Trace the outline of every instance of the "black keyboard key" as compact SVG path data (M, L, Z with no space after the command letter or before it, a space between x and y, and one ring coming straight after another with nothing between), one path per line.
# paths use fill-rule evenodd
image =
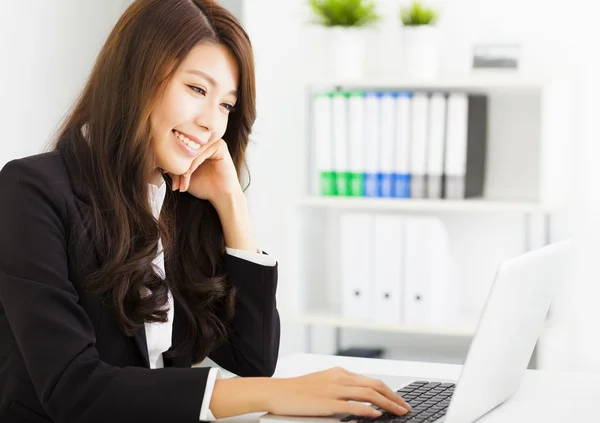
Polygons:
M436 387L442 384L438 382L429 382L429 383L425 385L425 387L431 389Z
M408 414L403 416L398 416L390 421L390 423L404 423L408 421L413 417Z

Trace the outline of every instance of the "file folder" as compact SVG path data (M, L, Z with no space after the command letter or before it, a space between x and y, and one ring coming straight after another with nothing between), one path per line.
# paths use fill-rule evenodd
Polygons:
M364 93L359 91L349 93L348 101L349 121L349 142L350 178L350 191L349 195L357 197L364 196L365 163L364 156L366 146L365 119L365 104Z
M411 198L426 198L427 154L429 101L428 94L423 92L418 92L413 95L412 99L411 144L410 148L411 152L410 166L411 172Z
M396 102L395 145L395 152L394 197L401 198L410 198L410 182L411 178L410 173L410 149L412 92L398 92Z
M394 188L393 177L394 173L395 143L395 135L396 103L397 93L393 92L384 92L381 96L381 117L380 121L381 125L381 137L378 180L379 184L379 195L382 197L394 197Z
M485 167L487 144L487 110L488 106L487 97L482 95L469 95L465 93L451 93L448 99L448 114L447 141L445 165L445 176L444 197L451 199L460 199L483 196L485 177Z
M340 273L341 281L342 315L347 318L356 319L372 319L372 301L374 286L374 241L373 237L374 229L374 217L367 213L343 213L340 217Z
M374 305L372 316L375 321L382 323L401 323L403 319L403 304L402 291L404 267L404 230L403 217L398 215L379 214L375 215L375 225L374 278L375 282Z
M367 92L365 95L365 117L366 139L364 155L365 159L365 197L378 197L379 193L378 172L380 167L379 158L379 154L381 146L380 138L381 134L380 127L381 107L380 103L381 96L381 92Z
M334 163L336 187L336 192L338 196L348 196L350 192L349 158L348 127L348 93L339 91L333 94L332 102L333 116L333 131L334 159Z
M333 156L332 108L332 94L323 92L316 94L313 98L313 120L314 142L317 168L319 181L319 191L321 195L331 196L337 193L336 187Z
M404 318L406 324L417 325L444 325L455 320L458 312L457 297L456 275L452 260L448 236L444 226L439 218L427 216L409 216L405 221L404 302Z
M443 182L442 178L444 167L444 154L446 127L446 96L442 93L433 93L430 98L429 117L428 150L427 173L427 197L434 199L441 199L443 194Z

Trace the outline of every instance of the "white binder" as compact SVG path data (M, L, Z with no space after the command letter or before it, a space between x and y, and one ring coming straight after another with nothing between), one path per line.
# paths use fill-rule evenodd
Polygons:
M446 127L446 96L442 93L433 93L430 98L429 117L428 148L427 173L427 197L434 199L442 199L443 178L442 178L444 166L444 154Z
M381 93L377 92L367 92L365 95L365 130L366 130L364 155L365 159L365 196L370 197L379 197L377 175L380 166L379 161L379 153L381 146L380 135L380 127L381 108L380 101Z
M394 189L393 179L395 151L395 138L396 100L397 94L394 92L384 92L381 97L381 117L380 121L381 127L381 141L379 153L379 164L378 181L380 182L379 191L381 197L393 197Z
M318 192L322 195L331 195L335 193L334 165L333 160L332 108L332 99L330 93L317 93L313 99L314 144L315 150L315 161L317 166Z
M394 197L401 198L410 198L410 148L411 126L411 105L412 93L408 92L399 92L396 99L395 140L394 142L395 146L394 161L395 159L394 183L395 187L394 192Z
M336 185L336 191L337 195L345 196L348 195L349 187L348 173L349 169L348 120L348 98L346 93L342 92L335 92L333 95L332 105L333 115L333 128L334 166Z
M427 93L420 92L413 95L412 100L411 116L412 120L411 125L411 144L410 148L411 152L410 166L411 170L411 198L426 198L426 192L427 154L428 128L428 121L429 99Z
M372 303L374 284L374 265L373 261L374 253L374 217L367 213L343 213L340 217L340 266L342 309L342 314L345 318L358 319L371 319L373 314Z
M452 323L456 318L458 311L456 276L452 261L449 241L447 233L441 220L435 217L411 216L405 220L404 305L404 319L407 324L416 325L447 325Z
M382 323L401 323L403 319L403 302L402 291L404 268L404 230L403 217L398 215L376 214L375 221L374 278L375 282L374 299L374 306L372 314L373 320Z
M350 196L364 196L364 182L365 162L364 158L365 144L365 107L364 94L361 92L351 92L348 100L349 126L349 159L350 181Z
M448 108L447 143L445 159L445 169L446 185L445 190L447 198L456 199L461 199L465 198L465 183L467 160L468 126L468 97L466 93L450 93L448 100Z

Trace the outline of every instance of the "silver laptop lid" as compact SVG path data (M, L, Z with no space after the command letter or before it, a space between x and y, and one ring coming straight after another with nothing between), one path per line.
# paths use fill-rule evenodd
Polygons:
M516 392L521 382L538 338L543 329L547 313L555 290L568 279L570 270L571 241L561 241L506 261L500 266L489 294L454 394L444 421L446 423L471 423L506 400Z

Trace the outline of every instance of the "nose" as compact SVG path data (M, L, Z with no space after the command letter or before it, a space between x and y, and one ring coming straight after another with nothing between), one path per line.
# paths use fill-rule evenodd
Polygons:
M205 107L202 107L197 114L195 119L195 123L204 131L208 132L212 132L215 128L216 112L215 108L211 104L206 104Z

